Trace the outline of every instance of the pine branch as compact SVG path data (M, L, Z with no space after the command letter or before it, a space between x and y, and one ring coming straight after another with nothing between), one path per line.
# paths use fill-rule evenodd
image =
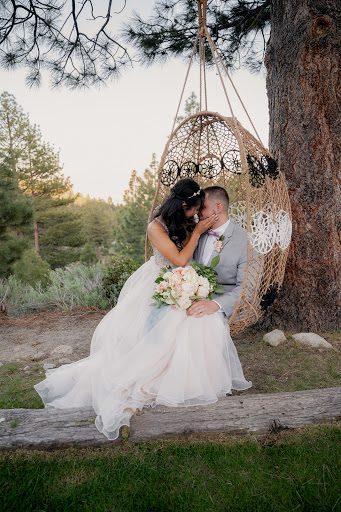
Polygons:
M229 1L221 1L219 6L209 2L207 9L207 27L227 67L235 67L238 62L246 63L248 67L259 67L259 61L264 59L267 33L270 22L270 0L257 0L253 1L239 0ZM136 48L138 59L147 64L157 61L163 61L170 57L180 55L188 59L191 53L198 26L196 0L181 0L170 2L160 0L155 3L153 15L148 20L143 20L139 14L135 13L128 24L124 25L123 33L125 40ZM205 58L207 63L212 65L213 59L210 51L206 47ZM258 40L261 36L263 42L261 58L257 50Z
M112 16L112 8L113 0L107 0L101 4L102 14L96 14L92 0L71 1L55 0L44 2L37 0L0 0L0 66L6 69L23 66L27 68L27 82L29 86L39 85L41 78L41 68L49 69L53 86L66 85L72 88L79 87L88 87L118 76L121 69L131 62L127 49L110 33L109 29ZM104 21L98 28L98 21L101 17ZM125 7L125 1L123 8L115 14L119 14Z

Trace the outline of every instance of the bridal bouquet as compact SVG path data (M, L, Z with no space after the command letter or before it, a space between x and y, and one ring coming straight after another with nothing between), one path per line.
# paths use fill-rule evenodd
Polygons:
M156 304L158 308L165 304L171 305L173 304L179 309L188 309L194 301L206 298L211 299L214 294L224 293L224 290L219 288L216 280L217 272L213 269L219 263L219 255L212 259L211 266L205 266L193 261L190 266L176 268L172 269L162 268L159 277L154 281L158 284L156 290L152 298L156 300Z

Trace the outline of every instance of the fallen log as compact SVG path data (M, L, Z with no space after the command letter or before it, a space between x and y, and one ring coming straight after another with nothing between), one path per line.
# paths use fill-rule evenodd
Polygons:
M232 396L221 399L212 405L182 409L178 408L157 407L150 413L144 410L131 424L129 439L133 442L152 440L189 433L204 432L220 432L234 434L248 432L266 433L273 428L279 429L299 427L308 424L341 419L341 387L292 392Z
M282 393L228 396L211 405L182 408L170 408L162 406L144 409L132 418L129 433L129 441L134 442L168 438L190 433L217 432L236 434L250 432L265 433L273 429L293 428L313 423L337 420L341 419L341 387ZM121 437L111 442L98 432L94 424L95 414L92 408L63 410L47 409L18 409L0 410L0 449L11 449L19 447L41 449L58 449L73 446L81 447L114 445L123 442Z

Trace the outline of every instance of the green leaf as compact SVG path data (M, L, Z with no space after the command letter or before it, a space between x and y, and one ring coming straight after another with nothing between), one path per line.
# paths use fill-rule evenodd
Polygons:
M192 265L194 269L196 266L201 269L204 269L205 267L205 266L197 262L193 261L191 264L191 267Z
M159 284L159 283L163 281L163 278L162 277L158 277L155 281L155 283Z
M225 293L225 290L223 289L216 288L218 289L214 289L214 293L218 294L223 293Z
M210 267L211 266L213 268L217 266L220 260L220 256L218 255L217 255L212 259Z
M173 302L180 308L180 307L178 303L171 293L170 291L170 297Z

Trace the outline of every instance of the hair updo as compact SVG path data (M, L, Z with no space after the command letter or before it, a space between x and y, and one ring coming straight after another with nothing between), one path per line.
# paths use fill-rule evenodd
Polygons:
M187 209L198 206L202 207L204 203L205 194L197 182L191 179L187 178L178 181L172 188L170 193L158 209L154 216L155 219L160 216L167 226L170 238L178 245L184 241L187 235L187 232L192 232L196 224L194 218L190 219L186 218L183 204L185 203Z

